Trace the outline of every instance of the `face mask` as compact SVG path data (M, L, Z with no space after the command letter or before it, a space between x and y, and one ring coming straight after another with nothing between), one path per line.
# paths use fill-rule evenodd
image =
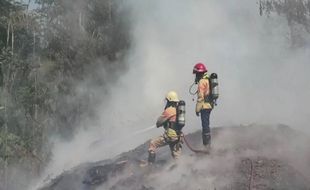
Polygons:
M198 84L199 80L202 78L202 74L198 74L197 72L195 80L195 84Z
M198 84L199 80L200 80L198 76L199 75L196 75L195 82L195 84Z

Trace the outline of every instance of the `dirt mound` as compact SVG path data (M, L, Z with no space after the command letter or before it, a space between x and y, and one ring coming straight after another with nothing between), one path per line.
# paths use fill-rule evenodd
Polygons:
M177 189L234 189L238 190L247 189L282 189L310 189L310 150L307 148L309 143L308 137L295 131L284 125L274 126L262 126L255 125L251 126L222 127L212 129L213 144L211 153L208 155L198 155L191 152L187 147L183 147L183 155L181 159L176 162L171 159L170 153L168 147L160 149L157 156L158 159L155 165L144 167L140 167L141 161L147 158L147 148L148 142L139 146L135 149L121 154L114 159L93 163L86 163L64 173L51 181L39 190L67 190L104 189L117 190L126 189L130 190ZM197 132L186 136L191 145L197 148L201 148L201 132Z

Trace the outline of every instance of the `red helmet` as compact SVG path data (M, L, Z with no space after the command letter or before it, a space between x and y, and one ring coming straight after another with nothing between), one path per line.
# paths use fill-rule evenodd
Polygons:
M202 63L198 63L194 66L193 70L193 74L199 73L203 73L207 72L207 70L206 66Z

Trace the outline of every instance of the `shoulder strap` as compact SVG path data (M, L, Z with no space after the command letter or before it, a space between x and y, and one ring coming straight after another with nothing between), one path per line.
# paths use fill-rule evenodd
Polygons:
M204 73L203 78L204 79L209 79L210 78L208 74L206 73Z

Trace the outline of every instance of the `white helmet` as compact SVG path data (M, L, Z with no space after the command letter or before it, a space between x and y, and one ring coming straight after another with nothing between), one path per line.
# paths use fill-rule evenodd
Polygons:
M179 102L179 99L177 93L174 91L169 91L166 96L166 99L171 102Z

